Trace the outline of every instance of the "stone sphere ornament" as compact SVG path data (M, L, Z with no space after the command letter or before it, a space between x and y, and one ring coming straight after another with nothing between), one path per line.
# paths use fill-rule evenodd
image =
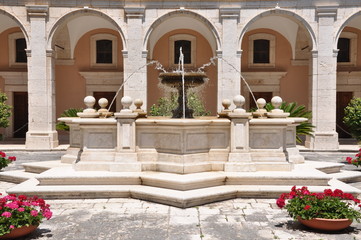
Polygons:
M121 104L123 105L123 109L120 111L131 111L130 108L131 104L132 106L133 101L131 97L129 96L124 96L121 100Z
M231 104L231 100L227 99L223 99L222 102L222 106L224 107L224 111L229 111L229 107L230 107L232 103Z
M101 109L105 109L108 105L108 100L105 98L100 98L98 101L98 103L101 108Z
M266 101L264 98L260 98L258 99L257 99L256 103L259 109L263 109L265 106L267 102Z
M99 113L93 108L96 102L96 99L92 96L86 96L84 99L84 104L88 107L82 111L84 112L78 112L77 115L78 116L82 118L94 118L99 116Z
M281 97L277 96L274 96L271 100L272 105L277 109L279 109L279 108L281 105L283 101Z
M93 109L94 105L95 105L96 99L92 96L86 96L84 99L84 103L87 107L87 109Z
M276 108L272 110L268 113L267 114L268 117L273 118L285 118L289 116L290 114L291 113L286 113L281 109L278 108L282 105L282 103L283 101L281 97L277 96L276 96L271 99L271 101L272 105Z
M135 105L137 110L140 110L142 105L143 105L143 100L139 99L135 99L134 101L134 105Z
M247 112L242 108L245 103L245 98L241 95L236 95L233 99L233 101L236 106L236 108L232 111L234 112L243 113Z

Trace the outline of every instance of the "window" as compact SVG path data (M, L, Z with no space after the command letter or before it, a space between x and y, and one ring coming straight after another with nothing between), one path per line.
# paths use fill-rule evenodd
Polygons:
M112 63L112 41L110 40L97 40L96 43L96 62L97 64L101 63L110 64Z
M117 65L117 37L111 34L96 34L91 37L91 66L97 68L115 68Z
M270 42L269 40L261 39L257 39L259 40L254 40L254 44L253 59L253 63L270 63L269 54L270 46Z
M27 48L26 41L22 32L17 32L9 35L9 63L10 67L26 67L27 63L27 59L26 48Z
M26 63L27 61L26 50L25 52L26 47L26 43L25 38L20 38L15 40L16 44L16 53L15 62L18 63Z
M180 50L179 50L182 46L182 52L184 56L184 63L185 67L195 67L196 65L196 39L197 38L192 35L186 34L178 34L171 36L169 39L169 48L170 46L169 53L169 63L170 67L174 67L178 65L179 61L180 54Z
M357 44L357 34L349 32L342 32L339 39L337 44L337 48L339 49L337 56L337 61L338 65L356 65Z
M178 64L180 56L180 49L182 49L182 52L184 56L184 64L191 64L191 41L185 40L179 40L174 42L174 64Z
M248 59L249 57L248 63L249 67L253 68L256 67L264 67L268 68L271 67L275 67L275 36L270 34L264 33L256 33L258 34L254 34L249 37L249 50Z

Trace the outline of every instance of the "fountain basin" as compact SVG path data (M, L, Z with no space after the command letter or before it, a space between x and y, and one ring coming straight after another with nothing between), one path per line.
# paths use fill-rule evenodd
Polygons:
M147 118L136 119L136 114L116 114L116 118L100 119L68 118L58 119L67 123L70 127L70 146L66 155L62 157L62 162L74 163L74 169L78 171L102 171L125 172L156 171L182 174L215 171L238 172L251 171L291 171L294 164L302 163L304 160L297 150L295 140L295 130L297 123L305 119L255 119L241 118L221 119L214 117L191 119Z

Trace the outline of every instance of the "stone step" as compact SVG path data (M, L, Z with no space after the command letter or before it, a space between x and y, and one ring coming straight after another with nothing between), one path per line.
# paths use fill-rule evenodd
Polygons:
M51 161L43 161L35 162L23 163L22 166L25 170L26 172L35 173L41 173L52 168L57 167L67 166L71 166L71 164L65 163L63 163L59 160L53 160Z
M7 190L10 193L32 195L37 195L43 198L50 199L92 198L130 197L143 200L151 201L178 207L185 208L233 198L278 198L282 193L290 191L292 185L228 185L218 186L184 191L141 185L66 185L46 186L38 185L39 182L33 178ZM346 192L354 194L359 194L360 190L332 178L327 186L308 186L309 190L313 192L321 192L328 187L332 189L339 188Z
M37 176L38 174L35 173L25 172L25 170L15 170L13 171L8 171L0 172L0 181L15 183L21 183L31 178L33 178Z
M330 176L339 180L346 183L350 183L361 182L361 172L359 171L349 171L341 170L340 172L336 173L329 174Z
M46 171L36 177L40 185L44 186L49 185L144 185L169 189L180 190L189 190L226 185L305 185L326 186L331 177L326 174L316 170L306 173L302 171L282 172L267 171L249 172L226 172L220 171L186 174L181 174L158 172L120 172L98 171L76 171L71 167L59 167Z
M318 170L328 174L340 172L341 170L344 166L344 164L340 163L327 162L309 161L305 161L305 163L303 164L296 164L295 167L301 169L301 168L306 170L311 168L318 169Z

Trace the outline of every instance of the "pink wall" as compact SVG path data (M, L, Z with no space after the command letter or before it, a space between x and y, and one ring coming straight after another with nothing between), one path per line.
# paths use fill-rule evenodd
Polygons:
M242 55L241 72L287 72L287 74L281 79L280 84L280 96L284 101L291 102L296 102L303 105L308 106L308 95L309 87L308 80L309 70L308 66L292 66L291 62L292 58L292 51L291 46L287 40L279 33L269 29L258 29L246 33L243 39L242 44L242 48L243 52ZM276 38L275 61L275 68L249 68L248 65L248 37L251 35L258 33L266 33L274 35Z
M96 29L98 30L91 31L82 36L77 43L74 54L75 63L73 66L61 65L56 65L55 71L56 87L56 115L58 118L64 110L71 108L85 108L83 101L86 93L85 79L81 76L79 72L86 71L92 72L111 71L123 71L123 58L121 51L123 48L122 41L118 32L108 29ZM103 33L112 34L118 37L118 44L117 49L118 55L117 68L107 69L91 68L90 63L90 37L95 34L98 34Z
M159 61L167 70L169 67L168 61L169 57L169 37L176 34L188 34L192 35L196 37L196 68L198 68L204 64L210 62L210 60L214 55L210 46L208 42L202 35L197 32L187 29L178 29L170 32L161 37L156 44L153 51L153 59ZM214 116L217 110L217 66L211 66L207 68L206 67L205 71L209 79L208 83L204 87L201 91L201 96L205 104L205 108L209 111L211 111ZM158 80L159 71L155 70L153 66L149 66L147 73L148 83L147 90L148 112L152 105L156 103L159 98L164 96L164 94L160 88L158 87L159 79Z

